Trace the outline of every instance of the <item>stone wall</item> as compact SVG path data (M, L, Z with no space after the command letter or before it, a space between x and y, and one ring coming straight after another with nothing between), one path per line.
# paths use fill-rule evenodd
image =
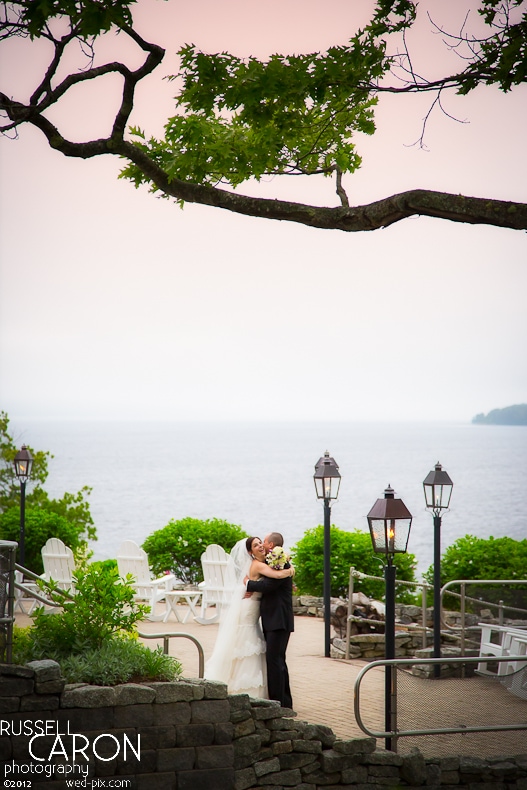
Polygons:
M298 720L276 702L250 699L247 695L228 695L225 684L190 679L168 683L126 684L114 688L65 684L54 661L38 661L23 667L0 664L0 777L5 788L29 787L33 790L64 790L68 788L127 788L131 790L283 790L385 790L389 788L424 787L451 790L527 790L527 755L486 760L471 758L425 758L416 750L404 757L378 748L374 738L338 739L328 727Z

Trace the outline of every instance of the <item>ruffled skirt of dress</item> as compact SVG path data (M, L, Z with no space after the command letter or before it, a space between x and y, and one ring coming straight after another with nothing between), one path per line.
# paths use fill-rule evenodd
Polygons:
M239 624L234 641L232 653L232 663L228 686L229 693L245 693L253 697L262 698L268 698L266 664L266 645L259 621L260 607L260 600L254 595L250 598L244 599Z

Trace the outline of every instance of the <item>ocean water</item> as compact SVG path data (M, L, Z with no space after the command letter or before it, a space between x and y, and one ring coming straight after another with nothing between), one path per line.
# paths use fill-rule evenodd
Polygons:
M433 517L425 508L422 481L439 460L454 482L450 510L443 516L441 538L443 550L462 535L527 538L527 427L473 425L469 423L391 423L275 422L271 423L35 421L11 420L10 428L17 445L24 443L53 453L46 488L53 497L91 485L90 504L99 539L91 544L95 559L114 558L123 539L131 539L141 544L148 535L166 525L169 520L190 516L204 519L217 517L242 526L248 533L262 536L273 529L282 532L290 548L307 530L323 522L323 505L316 498L313 479L314 465L326 449L335 458L342 476L339 499L332 507L332 523L345 530L368 530L366 515L389 483L414 516L408 549L417 556L419 574L427 570L433 559Z

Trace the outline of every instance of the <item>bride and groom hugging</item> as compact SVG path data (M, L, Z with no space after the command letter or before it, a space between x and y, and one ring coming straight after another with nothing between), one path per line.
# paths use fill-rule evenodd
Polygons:
M227 684L229 693L246 693L253 697L278 700L283 707L292 708L292 701L286 657L286 651L290 634L295 629L292 603L292 578L295 570L287 563L283 569L277 570L266 563L266 558L274 548L283 546L283 536L279 533L274 532L267 535L262 542L257 536L241 540L233 548L229 556L226 572L226 600L222 607L219 630L213 652L205 667L206 679L222 681Z

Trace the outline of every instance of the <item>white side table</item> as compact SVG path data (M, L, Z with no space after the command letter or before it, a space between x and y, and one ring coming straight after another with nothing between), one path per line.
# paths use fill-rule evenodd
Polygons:
M181 589L177 590L173 589L166 592L164 597L166 601L166 610L163 618L163 622L167 622L172 611L178 622L186 623L191 613L195 617L199 616L196 610L202 596L202 591L193 589L189 590ZM178 611L178 605L183 599L188 606L182 619L180 616L180 611Z

